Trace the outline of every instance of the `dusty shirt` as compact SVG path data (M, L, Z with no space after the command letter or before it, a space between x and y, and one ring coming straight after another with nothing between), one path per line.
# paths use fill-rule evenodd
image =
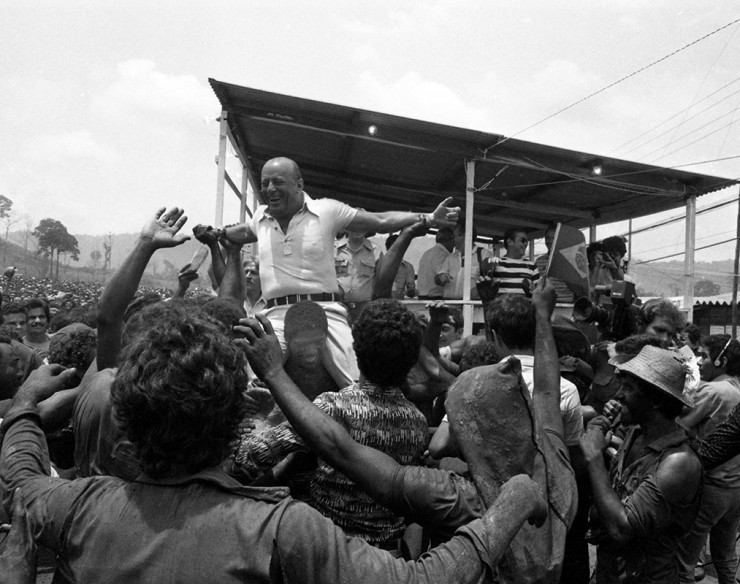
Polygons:
M641 430L637 425L629 431L622 446L613 461L611 469L612 485L625 509L629 523L635 535L633 540L623 545L608 539L599 544L597 555L597 584L624 583L653 583L672 584L678 581L677 540L691 528L698 509L700 489L696 492L692 504L678 505L667 500L657 485L655 474L660 463L669 451L681 450L691 452L685 432L679 429L647 445L633 463L626 467L625 460Z
M355 441L386 453L402 465L420 465L427 443L428 426L425 417L396 387L385 388L366 382L335 392L324 392L313 401L316 406L342 425ZM311 482L311 495L314 507L351 535L361 537L372 543L382 543L400 537L404 529L403 519L375 501L343 474L319 458L319 466ZM250 435L238 446L237 463L247 473L272 467L290 453L308 449L300 435L286 422L260 433Z
M257 207L250 226L258 239L262 293L266 300L291 294L338 293L339 289L334 263L334 240L337 233L344 230L355 217L357 210L341 202L330 199L312 199L304 192L304 205L291 219L286 233L282 230L277 220L270 215L266 206Z
M291 500L286 489L245 487L215 468L176 480L154 480L143 475L131 483L112 477L96 477L71 481L49 477L43 470L48 467L48 455L36 408L13 408L1 428L6 432L0 462L0 479L5 494L21 486L32 531L39 532L38 543L56 555L60 581L115 584L146 583L197 583L294 582L328 584L335 582L390 583L400 582L441 583L489 582L491 577L485 529L480 519L461 529L453 540L425 555L423 561L407 563L356 538L350 538L309 506ZM7 497L3 498L6 510L12 507Z

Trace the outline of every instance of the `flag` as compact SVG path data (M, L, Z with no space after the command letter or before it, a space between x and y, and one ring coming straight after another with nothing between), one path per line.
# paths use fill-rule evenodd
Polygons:
M547 268L546 275L559 279L582 291L580 295L589 297L590 293L589 274L585 237L579 229L558 223L556 230Z

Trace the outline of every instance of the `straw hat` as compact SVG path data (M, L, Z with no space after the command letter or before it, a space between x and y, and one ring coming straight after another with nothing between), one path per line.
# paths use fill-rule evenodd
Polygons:
M687 370L687 363L678 352L647 345L633 358L623 363L609 362L616 366L618 371L629 373L677 399L689 407L693 406L690 400L683 392Z

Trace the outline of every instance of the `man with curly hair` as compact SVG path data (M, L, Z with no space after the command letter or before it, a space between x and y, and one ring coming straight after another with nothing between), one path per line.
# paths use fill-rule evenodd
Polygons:
M348 536L315 510L290 498L286 488L245 487L224 473L218 465L228 453L246 404L241 390L247 381L245 353L212 321L173 306L169 318L135 338L125 350L111 391L115 409L139 455L143 473L131 483L115 477L93 477L71 481L47 476L48 456L36 404L69 383L75 372L56 366L44 366L21 387L0 430L4 433L0 472L5 497L3 502L18 528L9 539L18 554L14 564L0 563L15 572L3 576L31 578L20 570L33 564L28 551L35 541L55 554L58 581L79 582L304 582L309 583L481 582L491 577L491 569L525 519L541 520L545 507L535 484L524 475L507 482L483 519L461 529L450 542L432 551L417 563L396 560L388 553Z
M415 316L396 300L383 299L371 302L363 309L353 327L354 348L360 373L360 382L338 392L321 393L314 401L315 405L345 427L356 441L386 453L401 464L415 465L420 463L426 447L428 429L425 417L400 391L407 374L418 359L422 338L421 326ZM347 477L319 459L319 466L311 482L311 500L314 507L347 532L385 549L396 550L404 528L403 518L376 503ZM305 442L289 423L285 422L263 433L247 437L240 446L236 462L247 472L269 469L293 452L310 451Z

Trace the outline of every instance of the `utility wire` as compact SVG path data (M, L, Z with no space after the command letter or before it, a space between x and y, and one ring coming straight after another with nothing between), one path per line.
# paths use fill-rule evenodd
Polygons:
M643 137L684 113L695 106L737 82L740 81L740 76L724 85L695 103L669 117L641 134L610 151L610 156ZM709 106L700 112L700 114L724 101L737 92L735 92L721 100ZM636 146L636 147L619 156L625 156L640 146Z
M639 265L658 261L669 258L678 256L685 255L685 251L651 259L633 262L632 265ZM737 238L732 238L723 241L696 248L694 251L698 251L721 245L732 242L735 242Z
M737 30L737 26L726 40L724 45L716 57L710 68L706 71L703 79L701 83L697 88L692 102L695 102L698 95L702 86L706 80L711 70L716 64L720 57L727 47L730 41L734 35ZM675 128L673 138L678 131L680 124ZM672 141L668 143L672 143L673 139Z
M703 124L676 138L674 138L662 145L641 156L642 158L646 158L662 149L664 149L673 144L677 143L686 138L700 131L718 121L729 116L733 116L740 107L740 105L736 105L732 110L727 111Z
M613 87L642 72L662 62L684 50L739 22L740 22L740 17L691 42L652 62L592 93L561 109L535 123L496 143L484 149L483 153L485 157L490 149L505 142L514 137L521 134L570 109Z
M699 116L714 107L725 101L736 94L740 93L740 90L737 90L722 99L692 115L681 122L680 124L670 127L663 132L644 142L632 148L621 155L623 157L655 141L669 133L673 130L678 128L681 125ZM673 143L679 139L673 139L668 144ZM648 156L653 153L651 152L643 156ZM738 108L736 107L731 113L733 113ZM729 114L725 113L719 118Z
M653 160L651 163L652 164L686 148L728 127L734 124L740 120L734 120L709 133L704 135L681 147L676 149Z

